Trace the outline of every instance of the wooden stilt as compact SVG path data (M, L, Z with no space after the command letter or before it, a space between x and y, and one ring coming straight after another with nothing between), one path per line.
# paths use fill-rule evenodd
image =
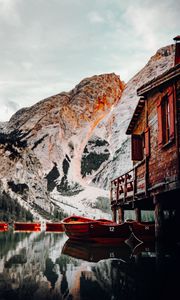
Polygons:
M139 208L135 208L135 212L136 220L137 222L141 222L141 210Z
M117 222L117 217L116 208L112 208L112 213L113 221L116 222Z
M121 207L119 207L118 210L118 222L120 223L124 222L124 209Z
M163 239L163 213L162 206L158 201L155 205L155 235L157 239Z

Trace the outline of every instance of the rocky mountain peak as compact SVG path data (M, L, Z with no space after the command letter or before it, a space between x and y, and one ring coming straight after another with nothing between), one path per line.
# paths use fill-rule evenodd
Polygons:
M1 129L0 138L0 153L2 158L0 179L4 182L4 186L6 190L13 192L17 191L19 187L25 187L26 203L34 203L43 209L51 211L49 193L57 188L59 194L64 196L76 193L83 190L87 174L92 175L98 170L109 157L108 144L101 136L93 136L93 140L88 144L95 129L100 122L118 102L124 89L124 84L116 74L109 74L97 75L84 79L69 92L63 92L43 100L28 108L23 108L14 114L6 125L6 130ZM94 161L92 164L92 156Z
M151 61L157 61L161 59L165 59L166 57L171 56L175 53L175 45L173 44L166 46L159 49L157 51L155 54L155 55L152 56L149 61L149 64L153 62Z
M69 92L65 93L65 92L58 94L41 101L34 105L28 108L23 108L13 115L10 120L8 126L9 129L16 128L26 130L32 129L39 130L44 126L59 124L65 130L67 135L68 130L80 128L84 123L96 118L104 112L107 112L111 107L114 104L119 100L125 85L118 76L113 73L109 74L97 75L84 79ZM63 125L65 121L66 126Z

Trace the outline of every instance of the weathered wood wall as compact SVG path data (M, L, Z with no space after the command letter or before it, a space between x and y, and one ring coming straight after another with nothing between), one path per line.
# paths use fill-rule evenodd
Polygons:
M176 179L178 169L177 164L177 150L176 139L167 145L159 147L158 142L158 129L157 106L158 97L162 97L161 93L155 93L150 96L148 103L148 121L150 129L150 141L151 151L150 149L151 154L149 160L149 184L152 188L156 184L162 183L163 181L170 182ZM168 87L162 90L162 94L166 94Z
M170 143L159 148L158 141L158 120L157 105L159 97L161 97L166 94L169 86L165 86L160 90L159 88L148 94L147 105L148 117L146 121L145 107L140 116L136 126L132 134L142 134L147 126L148 125L150 129L150 155L145 163L145 160L137 169L137 193L145 190L145 178L146 168L147 166L148 178L148 189L152 187L151 193L153 193L154 187L158 185L161 191L165 190L169 190L173 189L173 182L177 181L179 169L178 150L180 154L180 81L179 79L175 93L174 106L175 104L175 112L177 111L177 120L176 117L176 112L175 115L175 131L175 139ZM166 183L165 185L160 187L160 183ZM134 162L135 165L138 162ZM157 186L156 193L158 189Z
M177 108L177 131L178 147L178 160L179 172L178 176L179 174L179 181L180 179L180 79L179 79L176 84L176 88L177 92L176 96L177 100L176 98Z

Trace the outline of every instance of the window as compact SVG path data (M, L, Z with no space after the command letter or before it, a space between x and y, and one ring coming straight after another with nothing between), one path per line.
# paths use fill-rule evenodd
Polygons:
M132 137L132 148L131 146L132 152L132 160L139 161L143 160L144 156L144 154L147 158L150 154L150 130L148 126L143 133L138 135L133 134Z
M168 93L163 96L159 101L158 106L158 143L160 147L168 143L174 139L175 132L174 131L175 127L174 126L174 107L173 90L174 89L170 88L168 89Z
M134 135L136 134L132 135L132 148L131 146L132 152L132 160L136 161L140 161L142 160L144 155L143 151L144 147L144 140L143 135Z

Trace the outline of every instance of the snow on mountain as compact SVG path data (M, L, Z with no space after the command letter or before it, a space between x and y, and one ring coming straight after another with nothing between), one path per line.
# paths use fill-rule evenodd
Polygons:
M116 177L130 169L132 165L130 157L130 140L125 133L129 122L139 99L136 93L137 88L172 67L174 62L174 46L172 45L160 49L151 58L145 67L132 78L126 85L114 74L106 74L83 79L71 92L64 92L41 101L31 107L22 109L12 116L8 123L0 123L0 153L1 157L0 174L0 187L23 206L32 211L36 218L49 218L60 210L64 213L69 214L75 213L92 217L110 217L109 210L109 184L111 179Z

